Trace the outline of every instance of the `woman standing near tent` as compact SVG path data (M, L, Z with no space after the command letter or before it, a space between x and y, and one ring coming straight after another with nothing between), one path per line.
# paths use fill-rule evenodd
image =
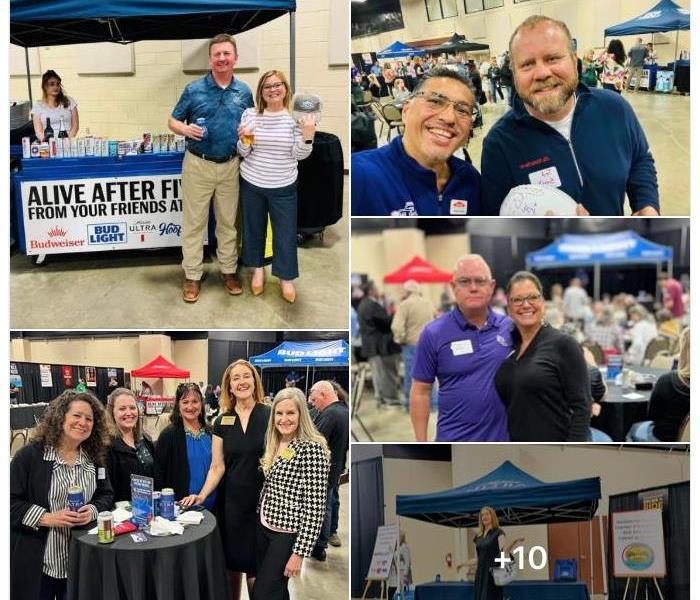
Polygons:
M256 573L256 547L255 543L257 516L256 509L264 479L259 463L264 451L265 434L271 410L264 402L264 390L257 370L246 360L237 360L228 366L224 373L221 388L220 406L221 414L215 421L212 431L212 461L206 481L198 494L183 499L182 505L201 504L218 486L219 500L217 514L232 591L233 600L240 598L242 574L246 573L249 596L251 595Z
M79 129L79 122L77 104L74 99L65 94L60 76L54 70L48 70L43 74L41 83L42 91L42 99L35 102L31 112L35 135L40 142L45 141L45 130L48 118L56 138L62 130L70 137L75 137Z
M603 69L600 78L604 88L612 90L618 93L622 92L628 71L625 62L627 58L623 44L619 39L612 39L606 50L598 57L596 61Z
M507 409L510 440L514 442L536 441L543 442L590 441L591 399L587 368L582 349L572 337L555 329L544 321L544 301L542 284L535 275L521 270L511 277L506 289L508 312L516 327L513 333L515 348L498 369L495 378L496 389Z
M502 554L509 555L515 546L523 542L525 538L519 538L507 545L505 533L499 526L498 516L493 508L486 506L479 511L479 533L474 538L478 560L474 586L474 600L503 600L503 589L494 583L491 569L499 567L499 563L494 561Z

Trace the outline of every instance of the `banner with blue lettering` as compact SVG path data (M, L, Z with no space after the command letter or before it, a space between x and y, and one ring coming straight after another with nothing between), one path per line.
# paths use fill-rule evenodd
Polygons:
M254 365L262 367L270 367L296 365L303 366L344 366L349 364L349 346L345 340L336 340L334 341L310 342L297 342L285 341L279 346L263 354L250 357L250 362Z
M24 181L20 183L26 251L28 255L87 252L96 251L180 246L182 211L180 174L39 181Z

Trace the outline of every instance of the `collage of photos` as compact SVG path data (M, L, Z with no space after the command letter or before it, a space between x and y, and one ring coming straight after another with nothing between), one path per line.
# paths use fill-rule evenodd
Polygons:
M693 535L691 524L691 277L692 180L691 0L9 0L2 15L8 31L9 148L7 301L10 455L6 470L9 552L4 562L12 600L691 600Z

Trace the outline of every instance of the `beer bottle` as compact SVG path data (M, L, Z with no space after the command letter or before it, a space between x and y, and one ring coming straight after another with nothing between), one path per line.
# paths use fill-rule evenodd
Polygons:
M47 117L47 123L44 132L44 138L47 142L50 138L54 137L54 131L51 125L50 119L51 118Z
M64 120L61 116L60 123L58 138L67 138L68 134L66 130L65 131Z

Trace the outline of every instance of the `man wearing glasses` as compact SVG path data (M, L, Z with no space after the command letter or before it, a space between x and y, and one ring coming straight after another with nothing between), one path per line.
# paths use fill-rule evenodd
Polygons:
M254 106L251 90L247 85L233 76L233 70L237 60L237 51L234 39L227 34L219 34L209 42L209 60L211 71L204 78L188 83L168 121L168 127L175 133L186 137L188 150L185 154L182 169L182 264L185 275L181 296L185 302L192 303L198 301L203 273L203 241L208 222L210 203L213 199L216 222L217 254L225 290L232 295L242 294L242 288L237 273L237 247L235 226L239 192L239 160L236 154L237 132L243 110ZM206 129L196 123L199 118L206 119Z
M391 143L376 149L352 154L352 215L395 216L455 215L460 216L479 214L480 185L478 172L472 165L452 155L469 139L475 100L468 78L462 74L446 67L435 67L420 80L402 110L402 118L405 129L404 134L395 138Z
M659 214L659 198L656 171L648 143L633 109L619 94L605 90L589 88L578 80L577 63L570 32L565 24L539 14L525 20L515 31L510 41L514 85L519 97L514 99L513 110L508 112L493 126L484 140L481 165L483 214L499 214L501 203L513 187L527 184L559 188L577 202L579 215L623 215L626 195L634 215L655 216Z
M508 441L508 427L505 408L496 391L494 383L495 373L512 350L512 322L509 317L495 313L489 306L495 285L490 269L481 256L472 254L460 257L455 267L451 284L456 302L455 308L427 325L420 336L414 362L410 404L410 413L416 441L427 441L431 391L435 378L439 383L438 416L436 441Z

